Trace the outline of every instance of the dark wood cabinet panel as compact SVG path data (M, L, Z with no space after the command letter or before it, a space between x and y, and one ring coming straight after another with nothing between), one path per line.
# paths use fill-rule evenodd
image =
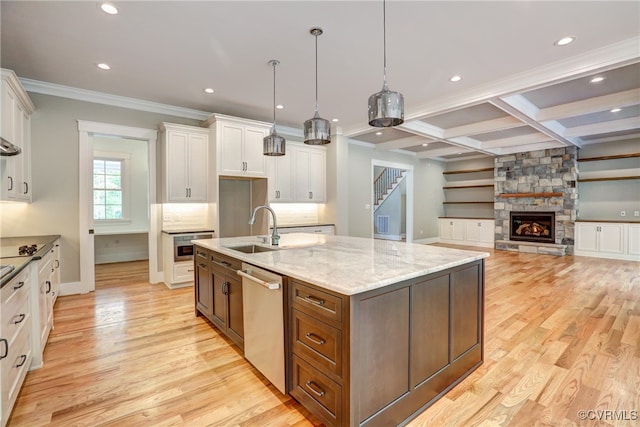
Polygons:
M339 296L333 294L302 283L294 279L290 279L291 295L291 303L295 308L312 316L321 318L335 326L339 326L342 321L343 299Z
M479 265L474 265L467 268L455 271L451 273L451 299L452 313L451 317L452 355L452 360L455 360L475 345L480 344L480 316L479 316L481 292L479 276L480 275Z
M196 307L197 310L210 320L213 315L213 299L211 277L209 273L209 267L205 256L204 262L201 257L196 256L194 260L196 274L195 277L195 285Z
M327 426L335 426L342 425L342 421L343 399L341 386L303 360L293 355L292 358L292 387L290 394L309 409L324 422Z
M231 276L227 276L227 293L228 323L227 330L228 334L232 340L242 348L243 344L244 331L243 324L243 305L242 282L239 278Z
M448 326L449 318L449 274L420 282L413 286L412 295L411 317L412 321L411 358L413 362L411 373L411 383L413 387L417 387L438 371L446 367L449 362L450 343Z
M359 300L356 321L359 327L357 342L358 348L356 369L356 375L359 379L357 392L358 400L357 419L362 422L389 404L410 391L409 377L410 321L410 288L409 286Z
M226 272L214 266L210 267L211 275L213 308L211 321L224 332L226 332L227 324L227 297L225 293L226 287Z

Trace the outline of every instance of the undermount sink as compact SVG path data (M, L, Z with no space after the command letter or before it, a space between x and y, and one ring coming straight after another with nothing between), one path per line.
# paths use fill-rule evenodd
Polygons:
M265 252L276 251L279 249L277 248L273 248L255 245L256 244L249 244L251 245L237 246L228 246L225 248L229 249L234 250L245 253L254 253Z

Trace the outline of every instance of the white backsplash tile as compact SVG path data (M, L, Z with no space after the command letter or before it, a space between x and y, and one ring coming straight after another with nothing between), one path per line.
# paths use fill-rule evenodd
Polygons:
M269 205L276 213L279 226L296 225L311 225L318 224L319 220L318 209L319 204L307 203L273 203Z
M205 203L186 203L182 204L162 204L163 229L182 228L208 228L213 226L210 224L209 205Z

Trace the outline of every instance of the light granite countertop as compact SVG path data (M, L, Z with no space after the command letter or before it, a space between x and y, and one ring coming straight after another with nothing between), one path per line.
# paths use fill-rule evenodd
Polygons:
M299 233L281 235L279 250L248 254L231 249L231 247L252 244L269 247L256 236L194 240L196 245L284 275L302 280L345 295L353 295L399 282L465 264L488 257L489 253L463 250L416 244L409 244L393 241L341 236Z

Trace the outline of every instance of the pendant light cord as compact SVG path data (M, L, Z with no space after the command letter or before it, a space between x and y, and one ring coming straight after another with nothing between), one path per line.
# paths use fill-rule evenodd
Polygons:
M276 91L275 87L276 83L276 67L277 63L274 61L272 65L273 65L273 123L274 129L275 131L276 121Z
M386 51L386 0L383 0L383 68L384 72L383 89L387 89L387 74Z
M318 115L318 41L317 43L318 38L318 34L317 33L314 35L315 39L315 114Z

